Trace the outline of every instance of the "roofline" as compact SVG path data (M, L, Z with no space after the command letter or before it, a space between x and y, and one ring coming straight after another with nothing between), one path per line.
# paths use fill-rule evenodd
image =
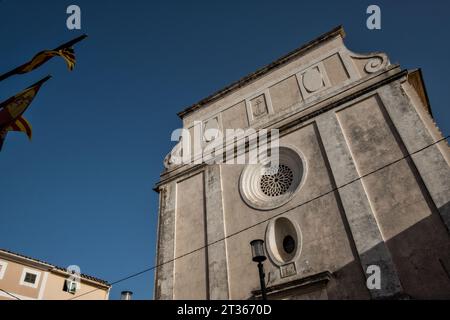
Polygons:
M342 25L339 25L326 33L300 47L279 58L273 62L242 78L194 104L180 112L176 114L181 118L207 104L217 100L234 90L242 87L251 81L256 79L274 69L291 61L312 48L325 41L331 38L333 38L339 35L343 38L345 38L345 32Z
M424 79L423 73L421 68L417 68L408 71L408 75L413 75L417 74L419 79L421 88L423 91L423 101L419 92L418 91L419 97L420 99L421 97L422 102L425 106L431 117L434 118L429 97ZM416 90L418 89L417 87Z
M48 269L48 271L55 271L59 273L64 273L70 275L66 268L59 267L50 263L33 258L20 254L4 249L0 249L0 255L2 254L8 257L16 258L18 260L27 262L34 266L39 266L44 269ZM109 288L112 286L107 281L91 276L84 274L80 274L81 278L86 281L99 285L103 287Z
M87 282L94 285L104 288L109 290L112 286L110 283L104 280L91 276L85 274L81 274L81 281ZM72 275L66 270L68 269L58 267L55 267L50 271L61 275Z

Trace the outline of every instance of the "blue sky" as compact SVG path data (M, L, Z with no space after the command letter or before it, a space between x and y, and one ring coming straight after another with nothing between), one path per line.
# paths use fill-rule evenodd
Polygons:
M342 23L347 33L346 44L354 52L386 51L393 63L399 62L403 68L422 68L435 118L444 135L450 134L449 45L448 40L450 5L448 1L240 1L112 1L0 0L0 74L24 62L40 50L52 48L83 33L89 34L89 38L75 47L78 64L73 72L69 73L61 59L54 59L36 71L0 82L0 100L4 100L48 74L53 74L53 79L46 83L25 115L33 127L33 142L20 133L9 134L0 157L0 247L44 260L60 266L79 265L83 272L112 282L149 267L154 264L158 197L152 189L162 170L162 160L171 148L170 133L182 124L175 113ZM116 300L124 289L135 291L136 299L151 299L153 295L153 271L114 286L110 297ZM366 7L377 3L382 9L382 30L372 32L366 28ZM66 7L71 4L80 5L82 12L82 31L71 31L66 28Z

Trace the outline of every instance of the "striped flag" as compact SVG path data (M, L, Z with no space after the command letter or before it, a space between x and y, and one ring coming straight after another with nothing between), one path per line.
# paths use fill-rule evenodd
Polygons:
M16 121L4 129L6 132L11 131L22 132L26 134L31 141L32 137L32 128L28 121L24 118L21 115Z
M65 61L69 70L72 71L74 68L76 61L74 52L73 48L64 48L59 50L47 50L40 52L34 56L32 60L22 66L17 70L17 74L21 74L29 72L37 68L52 58L56 56L62 57Z
M4 131L0 131L0 151L2 150L3 144L5 139L6 139L7 132L6 130Z
M43 83L50 79L52 77L48 76L12 97L1 103L0 104L0 150L4 140L8 131L13 131L24 132L31 140L32 134L31 126L26 119L22 117L23 114L27 109L39 91Z
M42 84L51 78L51 76L47 76L41 80L19 93L5 101L0 104L0 130L5 128L15 122L25 111L31 103L37 94Z
M3 81L8 78L12 76L27 73L32 71L36 69L54 57L59 57L63 58L66 63L69 70L73 70L76 64L76 60L74 51L73 46L88 37L86 35L82 35L65 43L52 50L46 50L42 51L37 54L29 61L3 74L0 74L0 81Z

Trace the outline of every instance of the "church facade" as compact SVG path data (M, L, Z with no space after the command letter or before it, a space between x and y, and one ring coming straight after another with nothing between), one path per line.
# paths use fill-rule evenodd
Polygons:
M281 58L179 113L187 132L201 132L200 145L204 147L216 137L204 137L206 130L212 128L224 132L228 129L278 129L279 161L276 172L268 173L260 169L266 164L190 163L175 163L171 154L165 160L166 168L155 188L160 198L154 299L257 299L261 296L258 269L252 259L250 241L264 239L267 259L264 263L268 299L388 299L393 298L450 299L450 154L448 145L434 122L420 70L404 70L382 53L356 54L344 45L344 30L338 27ZM181 143L177 145L178 154L186 154Z

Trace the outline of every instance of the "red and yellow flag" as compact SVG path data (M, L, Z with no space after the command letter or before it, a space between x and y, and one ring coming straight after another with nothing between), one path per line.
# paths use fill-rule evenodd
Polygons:
M20 67L16 72L19 74L27 73L37 68L52 58L56 56L62 57L65 61L69 70L72 71L74 68L76 61L74 52L73 48L65 48L58 50L47 50L40 52L33 57L32 60Z
M32 128L28 121L22 116L33 100L39 91L43 83L50 79L52 77L48 76L19 93L3 102L0 105L0 151L2 146L8 132L13 131L22 132L26 134L31 141L32 135Z
M8 126L4 129L6 132L11 131L24 132L28 137L30 141L32 138L32 128L28 121L23 117L21 115L15 122Z
M0 131L0 152L2 149L2 147L7 134L7 131Z
M19 93L5 101L0 104L0 131L15 122L25 111L31 103L37 94L43 83L50 79L52 77L48 76L43 79Z
M86 35L82 35L70 41L63 44L52 50L45 50L40 52L34 56L31 60L20 66L3 74L0 74L0 82L10 77L15 75L22 74L32 71L36 69L54 57L62 57L65 61L69 70L73 70L76 62L73 46L88 37Z

